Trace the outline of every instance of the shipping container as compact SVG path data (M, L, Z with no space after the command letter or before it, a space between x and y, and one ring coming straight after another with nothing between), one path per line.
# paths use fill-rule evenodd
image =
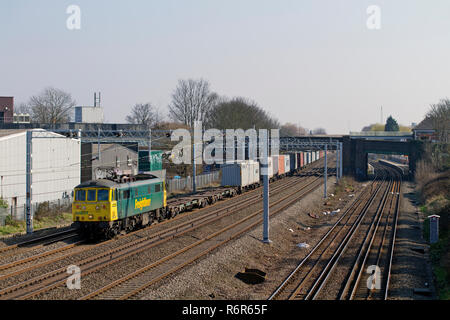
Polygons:
M222 177L221 186L229 186L246 187L258 183L260 178L259 162L252 160L247 160L243 161L239 161L235 163L226 163L221 167Z
M303 155L304 157L304 152L300 152L299 155L299 168L303 168L304 164L304 160Z
M279 162L278 157L280 156L276 155L274 155L270 158L272 158L273 174L275 177L278 173L279 169Z
M289 155L290 167L290 171L294 171L296 170L298 166L297 165L297 154L295 153L290 153Z
M285 169L284 173L286 174L290 172L292 170L291 167L290 162L291 164L290 158L291 160L290 155L286 155L284 156L285 160Z
M285 172L285 156L283 155L279 155L278 158L278 175L283 175Z
M297 169L301 169L302 165L301 167L301 152L298 152L297 155L296 163L297 167Z

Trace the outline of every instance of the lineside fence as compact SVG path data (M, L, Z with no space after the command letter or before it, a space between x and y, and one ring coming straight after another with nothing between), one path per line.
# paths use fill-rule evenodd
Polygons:
M166 184L167 192L186 191L192 191L193 179L189 176L185 178L175 179L167 179ZM206 187L214 183L220 183L220 171L213 171L213 172L200 175L196 175L196 184L197 188Z
M34 218L41 213L48 215L50 213L60 213L64 211L70 212L70 207L73 200L71 197L39 203L33 203L31 209L32 215ZM10 206L7 208L0 208L0 226L4 226L7 216L16 221L26 221L26 204L22 206ZM192 191L192 183L193 185L192 177L189 177L177 179L167 179L166 184L167 192L188 191ZM220 183L220 171L214 171L209 173L198 175L196 177L196 184L197 188L207 187L215 183Z
M58 214L64 211L69 213L73 198L69 197L40 203L33 203L31 206L31 211L34 218L38 215L43 214L47 216L53 214ZM26 221L26 206L25 204L22 206L10 206L7 208L0 208L0 226L4 226L6 220L9 216L12 220L19 221Z

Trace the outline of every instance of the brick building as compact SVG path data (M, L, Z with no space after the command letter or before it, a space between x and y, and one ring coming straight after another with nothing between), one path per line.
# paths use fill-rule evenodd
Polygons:
M0 123L11 123L13 122L14 110L14 97L0 97Z

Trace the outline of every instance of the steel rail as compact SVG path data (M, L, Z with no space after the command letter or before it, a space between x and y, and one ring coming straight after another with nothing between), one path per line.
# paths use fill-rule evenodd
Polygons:
M121 260L131 255L142 251L148 249L149 246L155 246L167 241L175 237L202 226L218 219L220 219L224 216L234 213L236 210L229 212L224 215L214 218L195 226L192 226L192 221L186 222L185 225L191 225L192 227L180 233L167 236L164 236L164 233L167 233L173 229L177 229L181 226L176 226L168 230L164 230L146 238L142 238L134 242L123 245L122 246L96 256L88 258L78 263L79 266L84 265L84 269L93 269L89 273L95 271L94 267L101 267L102 263L111 262L115 262L120 259ZM56 278L56 285L58 285L58 274L63 280L65 277L65 268L61 268L57 270L30 280L25 283L22 283L5 289L0 292L0 298L7 293L16 291L34 283L38 283L50 278ZM136 242L142 243L140 246L136 246ZM83 275L88 274L88 271L84 271ZM117 257L113 258L113 254L117 254ZM128 250L127 252L119 253L124 250ZM223 208L216 210L219 211L223 211ZM14 294L13 298L17 296ZM39 290L40 293L43 290Z
M303 266L310 258L321 246L339 224L347 215L348 213L352 211L352 214L348 216L347 220L337 234L331 239L330 244L332 243L340 232L345 226L356 211L356 210L362 202L364 196L369 195L371 193L365 194L367 193L361 193L355 201L351 205L342 216L330 229L319 241L309 253L297 266L271 295L267 300L273 300L286 288L289 283L297 274ZM376 179L372 180L372 185L374 184ZM323 255L324 251L321 256Z
M263 210L259 210L250 216L249 216L226 227L200 240L195 243L157 261L150 265L138 270L134 273L118 280L115 282L94 292L82 298L88 299L99 295L106 291L119 285L126 281L131 279L180 254L199 245L204 242L220 235L252 218L261 214ZM150 286L190 264L219 247L234 239L258 225L262 222L262 218L258 218L256 222L251 223L250 225L228 237L228 238L201 252L194 257L173 268L165 273L129 292L121 296L119 300L128 299L136 295ZM310 184L311 188L300 194L298 191L294 192L272 204L271 207L281 203L287 199L292 198L289 202L281 207L271 212L270 217L280 212L319 187L321 183L317 184L316 180ZM291 197L297 195L293 198Z

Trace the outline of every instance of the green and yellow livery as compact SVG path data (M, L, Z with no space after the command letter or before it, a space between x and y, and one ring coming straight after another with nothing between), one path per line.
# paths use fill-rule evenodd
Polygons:
M82 232L91 235L99 233L111 237L123 230L128 231L150 224L155 220L161 220L165 218L167 205L165 184L163 180L151 175L138 176L136 181L130 182L120 183L108 180L94 180L85 182L74 188L74 201L72 207L73 220L79 227Z

